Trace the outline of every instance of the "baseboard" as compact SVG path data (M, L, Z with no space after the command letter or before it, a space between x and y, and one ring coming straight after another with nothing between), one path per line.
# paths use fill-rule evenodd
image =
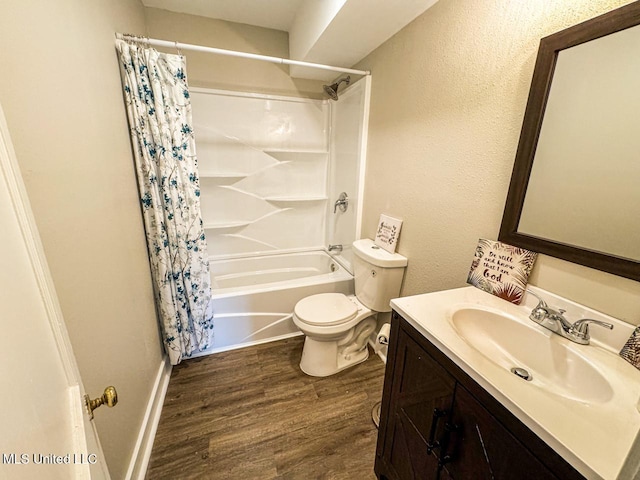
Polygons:
M126 480L144 480L152 450L155 436L160 419L161 413L171 374L172 367L166 355L159 367L152 392L150 396L148 404L126 475Z

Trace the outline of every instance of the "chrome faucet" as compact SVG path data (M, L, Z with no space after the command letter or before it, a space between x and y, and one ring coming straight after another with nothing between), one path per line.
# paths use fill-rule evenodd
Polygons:
M538 299L539 303L530 313L529 318L535 322L557 334L574 342L579 344L588 345L590 342L589 325L594 324L610 329L614 328L613 324L592 319L581 319L572 324L564 317L565 310L561 309L556 310L549 307L543 299L532 291L527 289L526 291Z
M343 251L343 245L339 244L333 245L329 244L328 249L329 252L336 251L339 253Z
M338 207L339 208L341 212L346 212L349 204L349 199L346 192L342 192L339 196L334 205L334 214L338 213L337 212Z

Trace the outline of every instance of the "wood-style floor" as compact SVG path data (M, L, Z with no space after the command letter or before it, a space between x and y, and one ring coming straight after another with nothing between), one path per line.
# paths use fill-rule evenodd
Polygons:
M280 341L189 360L174 367L154 444L146 479L220 479L229 480L274 479L299 480L326 479L365 480L376 479L373 470L377 431L371 419L371 409L381 398L385 364L373 353L367 361L330 377L317 378L304 375L299 366L304 337L300 336Z

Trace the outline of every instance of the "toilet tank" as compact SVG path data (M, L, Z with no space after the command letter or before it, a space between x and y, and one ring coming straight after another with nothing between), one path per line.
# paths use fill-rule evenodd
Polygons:
M390 300L399 296L403 276L407 263L407 258L396 253L392 254L379 247L370 239L361 239L353 242L353 260L355 284L355 292L359 301L372 310L379 312L391 312Z

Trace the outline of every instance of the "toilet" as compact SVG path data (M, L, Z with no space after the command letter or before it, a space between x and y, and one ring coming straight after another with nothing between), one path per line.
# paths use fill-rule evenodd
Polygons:
M394 253L390 253L379 247L371 239L361 239L353 243L353 263L355 283L355 295L348 296L340 293L327 293L312 295L301 300L294 306L293 323L306 335L300 365L301 370L311 376L322 377L332 375L349 367L365 361L368 357L367 341L377 326L377 312L391 312L390 300L398 296L407 262L404 256Z

